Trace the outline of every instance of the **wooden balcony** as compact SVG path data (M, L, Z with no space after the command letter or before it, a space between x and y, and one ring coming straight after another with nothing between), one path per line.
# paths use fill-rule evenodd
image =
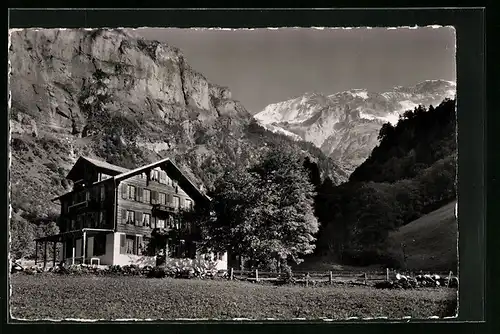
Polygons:
M174 207L173 205L155 204L153 204L153 212L162 213L175 213L179 211L179 209Z
M88 201L82 201L68 206L68 213L74 213L79 212L87 208L88 206Z

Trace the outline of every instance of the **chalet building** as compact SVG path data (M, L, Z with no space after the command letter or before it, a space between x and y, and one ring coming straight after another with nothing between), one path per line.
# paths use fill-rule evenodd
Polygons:
M167 158L151 164L130 170L88 157L80 157L66 177L74 183L73 190L52 200L60 202L61 208L60 218L58 222L60 233L35 240L37 245L37 260L39 244L43 244L44 266L47 262L47 245L52 242L53 254L56 254L57 244L61 244L59 254L54 255L53 262L98 264L103 265L155 265L156 257L145 253L153 228L161 228L182 235L194 235L196 227L185 224L178 213L182 210L191 210L196 205L204 205L210 200L200 189L193 184L171 160ZM218 269L227 269L227 254L197 254L196 241L190 238L182 239L174 238L167 244L166 257L183 258L209 257L217 261Z

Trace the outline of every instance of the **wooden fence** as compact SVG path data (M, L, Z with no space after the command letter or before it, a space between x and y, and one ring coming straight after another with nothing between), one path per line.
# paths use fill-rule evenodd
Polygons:
M365 271L367 272L358 271L293 271L292 276L296 283L302 283L306 285L319 283L326 284L333 284L335 283L361 285L370 285L376 282L387 281L396 275L396 271L388 269L384 271ZM284 273L260 271L258 269L252 270L235 270L230 267L229 274L229 280L264 281L280 281L284 280ZM431 273L443 276L449 276L451 273L438 272L440 273ZM402 274L413 277L419 273L400 273Z

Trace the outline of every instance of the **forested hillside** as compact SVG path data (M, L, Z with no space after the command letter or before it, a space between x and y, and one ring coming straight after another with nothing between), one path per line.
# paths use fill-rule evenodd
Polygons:
M386 123L379 132L380 143L373 151L369 158L352 173L349 182L336 186L327 179L319 186L316 201L316 212L321 225L316 252L316 256L323 255L344 263L364 265L376 263L390 263L394 261L386 252L388 236L390 232L455 199L456 195L456 127L455 100L446 99L436 108L431 106L427 109L421 106L412 111L405 112L395 127Z

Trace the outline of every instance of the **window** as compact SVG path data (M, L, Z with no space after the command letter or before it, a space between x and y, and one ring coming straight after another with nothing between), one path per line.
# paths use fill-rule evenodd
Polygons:
M76 228L76 223L75 219L71 219L70 225L70 229L73 230L77 229Z
M151 191L148 189L144 189L143 194L143 202L148 203L152 202L151 201Z
M135 222L135 212L130 210L128 211L127 212L127 223L132 224L136 223Z
M165 220L163 219L158 219L157 222L157 228L165 228Z
M135 254L135 240L136 240L135 236L126 236L126 254Z
M153 170L152 173L152 180L157 181L159 181L159 170Z
M171 216L169 216L168 219L168 227L170 228L174 228L175 226L175 222L173 217Z
M159 193L159 200L161 205L166 205L166 194L164 193Z
M132 200L135 200L136 196L136 190L135 186L131 185L128 185L128 198Z
M172 180L165 172L166 184L168 185L172 185Z
M106 242L106 235L104 234L98 234L100 235L96 235L93 240L93 255L96 256L100 256L105 254Z
M144 237L143 239L142 237L142 242L140 242L139 247L139 254L137 255L148 255L148 247L150 242L150 238Z
M193 204L191 200L189 199L185 199L185 208L188 210L192 210L193 208Z
M173 207L175 208L179 208L180 203L179 198L178 196L173 196Z
M143 216L143 226L150 227L151 223L151 215L147 213L144 213Z

